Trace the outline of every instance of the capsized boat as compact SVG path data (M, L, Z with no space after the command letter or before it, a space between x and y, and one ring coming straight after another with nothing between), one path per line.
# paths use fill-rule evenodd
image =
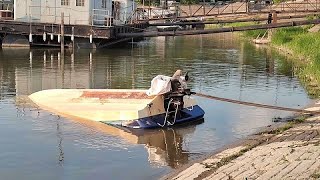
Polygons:
M193 94L186 86L183 81L189 76L175 76L171 77L159 75L152 80L152 87L148 90L113 89L53 89L40 91L30 95L29 98L41 108L59 115L70 118L77 119L95 121L111 125L121 126L131 128L153 128L169 126L201 120L203 120L204 112L201 107L197 105L195 100L190 96Z

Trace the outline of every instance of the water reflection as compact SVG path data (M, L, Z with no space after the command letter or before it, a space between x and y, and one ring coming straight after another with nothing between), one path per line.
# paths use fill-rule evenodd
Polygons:
M279 62L278 67L275 64L274 52L269 48L253 49L251 44L241 42L239 51L236 47L239 45L235 43L231 35L223 38L217 37L210 38L211 41L218 41L219 43L213 45L213 49L207 47L208 39L203 39L202 36L196 38L188 37L182 39L178 39L173 41L173 37L158 37L154 42L156 46L149 48L144 47L143 43L139 44L140 48L127 54L123 54L123 51L116 50L108 51L107 57L105 52L84 50L74 53L69 51L62 60L60 51L56 50L30 50L24 49L17 51L10 49L3 49L1 55L0 67L6 67L0 70L3 79L8 79L17 90L17 94L23 94L27 95L43 89L62 88L147 88L151 78L158 74L172 74L177 68L181 68L190 71L192 75L192 81L189 87L196 87L200 90L205 90L209 88L219 91L220 84L226 87L235 84L239 84L240 92L247 86L257 85L261 83L265 84L269 84L269 77L275 75L275 68L278 68L277 75L282 74L288 77L293 77L292 64L285 63L286 61ZM199 47L199 51L195 53L188 47L184 48L176 47L174 42L184 40L180 43L189 43ZM4 73L11 65L15 67L15 72L8 72L15 78L6 78ZM150 51L146 54L143 52L143 57L139 58L140 51ZM151 63L156 63L156 66L150 67L146 67ZM27 65L25 59L29 59L29 64ZM240 79L237 79L238 73L240 73ZM169 58L178 55L176 58Z
M113 148L117 146L127 150L127 145L119 142L116 138L120 138L130 144L142 144L147 152L149 164L154 167L164 167L168 166L175 169L189 162L191 158L190 154L195 155L195 153L189 152L187 149L186 142L184 141L187 136L192 136L196 129L197 125L203 123L203 120L186 125L181 125L176 127L161 129L142 130L136 129L130 129L119 127L110 126L99 122L95 122L79 119L66 119L57 115L54 115L34 107L35 106L29 99L20 96L16 102L18 112L16 113L21 117L31 116L38 121L33 122L35 127L34 129L42 132L46 132L54 126L56 127L53 130L56 135L57 141L57 161L59 165L63 166L66 159L63 144L64 139L69 138L71 134L76 134L73 138L77 144L85 145L85 148L99 150ZM48 122L44 121L45 118Z
M193 134L196 128L196 125L189 125L187 126L179 127L163 129L152 130L130 131L121 130L117 129L112 130L110 129L114 127L103 127L105 133L111 134L115 136L118 136L126 140L131 143L140 144L144 144L146 150L148 154L148 160L152 166L160 167L165 166L169 166L172 168L177 168L189 162L189 151L185 149L184 142L184 137Z
M173 168L177 168L189 162L189 152L184 149L184 137L189 134L193 134L195 130L195 125L182 128L175 128L156 130L158 131L145 132L139 139L139 143L143 143L148 152L148 158L150 163L155 166L169 166Z
M57 132L58 146L59 152L58 159L59 165L63 165L64 159L63 144L62 145L63 140L62 131L61 133L59 118L60 120L60 116L57 120L57 129L56 127Z

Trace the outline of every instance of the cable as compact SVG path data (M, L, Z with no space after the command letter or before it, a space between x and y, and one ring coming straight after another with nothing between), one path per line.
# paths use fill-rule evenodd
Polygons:
M320 114L320 112L318 111L311 111L302 109L298 109L285 107L276 106L263 104L249 102L236 100L232 99L218 97L210 95L208 95L200 93L196 93L197 96L207 98L216 100L226 102L237 104L245 105L248 106L259 107L263 108L279 110L286 111L296 112L303 113L316 114Z

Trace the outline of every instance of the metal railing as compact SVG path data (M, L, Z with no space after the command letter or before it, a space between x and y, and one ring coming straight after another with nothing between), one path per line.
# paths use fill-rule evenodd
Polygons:
M44 23L60 23L61 21L61 13L57 13L60 11L60 12L66 9L71 9L71 8L53 7L45 6L47 7L41 6L37 6L31 5L33 6L29 6L29 10L28 14L29 18L29 22L35 22L44 21ZM71 17L70 13L68 14L65 13L64 18L66 24L71 24ZM48 13L43 13L44 8Z
M270 0L267 4L266 1L257 0L253 1L233 1L227 2L218 1L217 3L206 3L191 5L190 6L186 5L178 4L176 7L176 12L177 18L182 18L212 16L245 14L250 13L266 13L274 11L282 13L291 13L316 12L320 10L320 0L314 0L292 1L282 0L278 3L274 3ZM153 7L151 8L138 8L136 11L138 21L139 20L151 20L166 19L175 18L169 13L169 9L165 9L158 7ZM153 9L162 9L155 11Z
M115 24L125 24L131 21L133 17L134 11L131 11L132 6L124 7L119 10L121 10L117 18L115 19L111 11L106 9L93 9L89 11L80 11L80 10L68 7L57 7L38 5L31 5L26 8L25 14L19 14L19 16L15 17L18 20L34 23L35 22L59 24L61 21L61 12L64 12L64 18L65 24L74 25L87 25L103 27L111 27ZM77 17L74 17L74 14L77 14Z
M113 26L113 17L111 15L109 10L99 9L93 9L92 12L92 20L91 24L94 26L98 26L109 27Z
M0 10L8 10L13 11L14 7L14 6L13 2L0 2Z

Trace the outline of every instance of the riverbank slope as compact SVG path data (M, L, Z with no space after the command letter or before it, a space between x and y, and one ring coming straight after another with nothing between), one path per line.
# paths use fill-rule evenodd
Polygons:
M310 29L314 29L314 26L306 26L304 27L299 27L285 28L277 30L272 33L272 46L277 47L280 51L291 55L295 57L295 62L297 68L295 73L298 75L301 82L307 90L309 95L314 98L319 98L320 94L320 53L319 49L320 45L320 31L310 32L309 33Z
M181 170L167 176L163 179L173 179L177 180L188 179L230 179L316 179L320 178L320 115L315 115L304 120L298 119L292 122L277 128L272 128L259 134L253 135L231 148L222 151ZM320 111L320 102L317 102L314 107L306 109L313 111Z

